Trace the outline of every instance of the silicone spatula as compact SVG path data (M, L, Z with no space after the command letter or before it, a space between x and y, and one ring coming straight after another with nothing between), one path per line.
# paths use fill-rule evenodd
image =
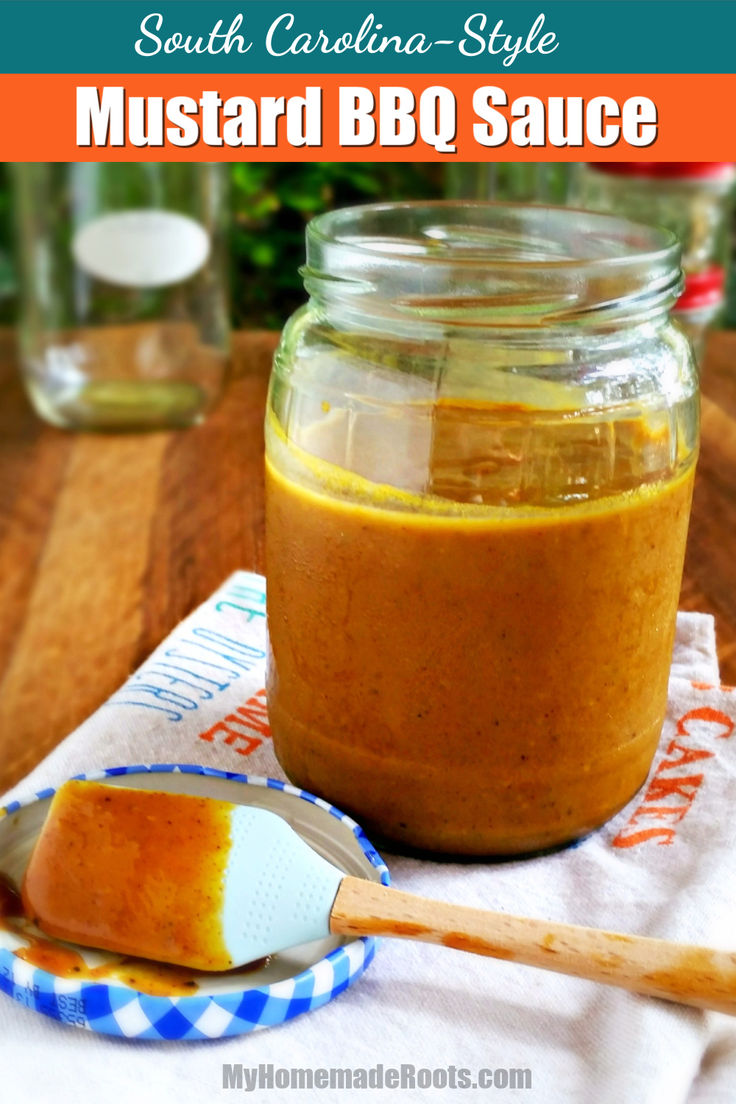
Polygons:
M350 936L382 935L415 939L615 985L639 993L736 1014L736 953L463 907L419 897L347 875L316 853L281 817L265 809L183 795L133 789L74 780L58 789L25 874L22 891L25 908L47 934L75 942L197 968L224 970L332 933Z

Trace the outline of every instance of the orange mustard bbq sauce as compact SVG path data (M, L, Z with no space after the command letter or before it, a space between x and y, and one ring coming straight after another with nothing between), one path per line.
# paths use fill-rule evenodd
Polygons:
M88 966L81 952L73 946L42 937L23 913L20 894L6 877L0 873L0 928L15 933L28 944L15 950L17 957L58 977L109 983L121 982L140 992L156 996L185 996L197 993L203 981L211 980L211 974L205 971L127 956L109 960L98 966ZM265 967L270 960L270 956L233 970L218 973L219 977L249 973Z
M122 982L141 992L151 995L191 995L197 992L202 974L198 971L126 956L94 967L88 965L79 950L71 946L43 937L24 914L20 893L6 876L0 873L0 928L18 935L27 944L14 950L17 957L58 977L90 981Z
M25 911L47 935L93 947L169 961L190 963L200 969L224 970L232 966L217 925L210 920L221 913L230 836L227 806L204 798L117 787L82 781L66 783L55 795L45 825L28 866L21 889ZM146 869L146 885L156 885L156 895L147 893L139 872ZM140 832L141 821L150 825L147 833Z
M487 471L458 472L451 455L468 428L462 409L444 409L443 438L435 441L435 492L457 503L484 501L483 479L501 487L505 508L471 506L446 513L433 502L372 485L320 461L308 464L320 479L301 479L267 462L267 562L270 639L269 710L276 753L292 781L351 811L367 829L419 848L469 854L520 854L570 841L598 826L623 806L645 779L663 723L694 468L672 479L640 485L634 472L626 490L581 502L535 506L541 488L532 481L522 495L503 483L517 459L500 438L497 456L485 460ZM623 429L634 447L647 429L635 421ZM581 437L580 470L591 464Z

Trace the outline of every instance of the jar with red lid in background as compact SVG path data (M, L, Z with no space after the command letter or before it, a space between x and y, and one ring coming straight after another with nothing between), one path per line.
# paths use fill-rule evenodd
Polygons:
M726 272L723 265L714 264L700 272L691 272L685 274L683 291L672 312L673 317L685 331L693 346L698 362L702 362L703 349L706 333L712 322L720 316L724 303L726 279Z
M718 316L724 304L728 247L728 231L736 172L734 164L729 162L609 162L584 164L580 169L577 200L588 209L616 213L646 223L663 226L675 233L680 240L685 283L683 294L675 305L673 316L686 329L699 355L708 328Z

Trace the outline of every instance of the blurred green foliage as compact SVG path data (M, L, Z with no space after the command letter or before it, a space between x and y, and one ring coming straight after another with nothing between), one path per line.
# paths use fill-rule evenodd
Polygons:
M6 163L0 162L0 325L12 324L15 316L15 293L16 283L13 256L14 243L11 210L11 196L8 169Z
M736 329L736 227L734 230L729 278L727 290L727 303L723 321L723 325L727 328L732 328Z
M298 270L304 259L304 235L306 223L316 214L337 207L364 202L441 197L443 188L442 166L437 163L326 163L242 163L231 166L232 239L231 244L233 321L236 326L255 326L279 328L305 297Z
M558 166L505 163L478 165L454 164L447 175L442 163L333 163L242 163L230 165L231 241L230 245L232 317L234 327L279 328L305 298L298 270L304 259L304 231L309 218L326 210L355 203L441 197L445 194L468 194L468 187L485 187L492 176L495 193L516 199L526 198L525 189L540 186L539 173L545 173L543 193L550 202L564 202L567 177ZM12 323L15 311L12 205L7 164L0 163L0 324ZM727 324L736 327L736 263L732 266ZM733 247L736 259L736 228Z
M517 202L533 202L563 205L568 201L575 166L564 163L538 162L448 162L446 166L446 193L450 198L465 199L486 199L493 198Z

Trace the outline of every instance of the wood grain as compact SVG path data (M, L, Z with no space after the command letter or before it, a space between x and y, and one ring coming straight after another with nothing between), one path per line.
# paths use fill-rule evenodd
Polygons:
M736 1015L736 954L703 947L466 907L414 895L361 878L347 876L341 881L330 915L330 931L347 936L391 936L422 941L617 986L629 991Z
M223 402L202 425L189 430L140 434L70 434L42 425L31 412L17 379L9 342L0 349L0 792L21 777L108 697L178 621L202 601L236 568L263 569L262 423L268 374L277 335L253 333L234 340L232 377Z
M728 685L736 685L736 332L720 332L712 335L708 346L701 379L702 401L702 421L701 448L696 479L680 608L709 612L715 616L719 659L722 681Z
M113 691L179 620L203 600L236 568L263 570L262 424L268 373L277 335L256 332L234 336L232 378L222 403L203 425L186 431L127 435L69 434L44 425L32 414L18 382L11 336L0 334L0 792L19 779ZM682 607L715 613L723 681L736 682L736 333L713 335L703 371L703 437L682 595Z

